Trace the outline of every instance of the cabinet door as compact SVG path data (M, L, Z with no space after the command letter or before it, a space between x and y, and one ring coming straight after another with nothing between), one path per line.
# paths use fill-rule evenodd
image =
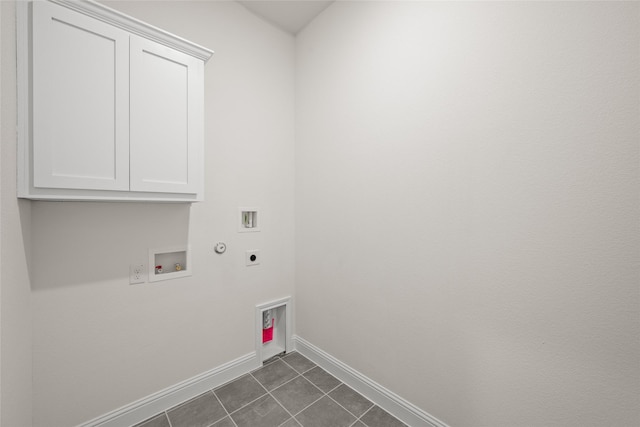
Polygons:
M33 118L32 129L33 183L35 187L51 188L111 190L129 190L129 55L129 34L97 20L48 2L34 2L32 6L33 28L32 37L33 47L32 64Z
M131 178L130 191L177 193L199 193L202 187L203 135L203 62L195 58L154 42L131 35L130 49L131 121L130 134Z

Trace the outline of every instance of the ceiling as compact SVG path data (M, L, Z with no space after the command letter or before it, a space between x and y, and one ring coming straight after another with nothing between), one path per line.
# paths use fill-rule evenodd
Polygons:
M331 4L335 0L282 0L278 1L266 0L236 0L241 4L257 15L286 31L294 35L304 27L319 14Z

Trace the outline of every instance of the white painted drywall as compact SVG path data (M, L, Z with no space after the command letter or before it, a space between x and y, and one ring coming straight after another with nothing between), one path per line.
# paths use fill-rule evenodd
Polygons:
M2 341L1 337L2 329L2 252L2 247L0 243L0 396L2 392ZM2 9L0 6L0 99L2 99L2 86L1 82L2 74L2 65L3 61L1 51L2 29L3 26L2 21ZM0 242L2 241L3 232L2 229L2 194L3 192L0 184ZM2 166L2 147L0 142L0 177L3 169ZM3 119L0 106L0 133L1 135ZM0 398L0 424L1 426L2 414L2 399Z
M298 34L296 89L296 262L297 334L450 425L472 427L640 425L639 258L640 3L625 2L336 2Z
M29 273L28 266L30 239L30 206L28 202L19 201L16 197L16 76L15 19L15 2L3 0L0 4L1 15L0 28L0 48L1 56L0 79L1 104L0 117L0 266L0 369L1 376L0 393L1 418L0 425L22 427L31 425L32 413L32 317Z
M254 305L293 294L293 289L294 61L294 38L260 19L235 2L167 1L107 2L111 7L216 51L205 70L206 201L194 204L90 203L32 202L34 343L34 425L46 427L76 425L254 351ZM192 247L193 277L131 286L128 282L129 263L146 262L147 249L188 243ZM261 233L237 233L239 206L260 206ZM259 266L245 267L245 250L260 249L263 258ZM227 253L218 256L212 248L217 241L227 242Z
M290 33L295 34L316 17L320 13L330 5L335 0L289 0L285 1L279 0L272 1L266 0L238 0L243 6L277 26Z

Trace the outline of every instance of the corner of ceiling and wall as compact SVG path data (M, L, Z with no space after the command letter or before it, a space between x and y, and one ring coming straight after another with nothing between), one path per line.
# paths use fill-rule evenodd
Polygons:
M236 0L250 11L265 20L294 36L323 11L336 0L276 0Z

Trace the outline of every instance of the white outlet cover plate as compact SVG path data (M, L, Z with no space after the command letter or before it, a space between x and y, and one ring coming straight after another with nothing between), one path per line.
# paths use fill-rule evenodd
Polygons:
M134 284L145 283L146 281L145 275L146 271L146 266L143 264L131 264L130 267L130 284Z
M245 258L246 266L251 266L260 264L261 259L260 250L249 250L245 252L247 253ZM255 255L255 261L251 260L252 255Z

